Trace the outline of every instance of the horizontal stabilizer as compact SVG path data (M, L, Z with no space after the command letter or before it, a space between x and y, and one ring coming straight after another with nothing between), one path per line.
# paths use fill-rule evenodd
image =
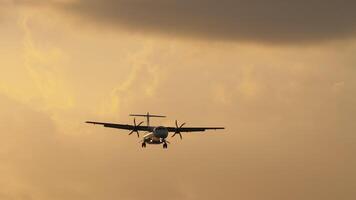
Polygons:
M157 115L152 115L148 113L146 114L130 114L129 116L146 117L155 117L160 118L164 118L167 116Z

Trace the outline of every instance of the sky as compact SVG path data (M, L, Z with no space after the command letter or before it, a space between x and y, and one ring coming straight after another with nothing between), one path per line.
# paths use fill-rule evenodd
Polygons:
M201 0L180 1L172 0L50 0L0 0L0 200L108 200L165 199L190 200L201 199L282 200L352 200L356 198L356 138L355 134L356 100L356 5L354 1L289 0L285 1ZM159 145L142 149L137 137L123 130L116 130L85 124L85 120L132 123L129 113L148 113L163 114L169 118L153 120L154 125L173 126L175 119L190 126L225 126L225 131L184 134L182 142L178 137L168 139L171 143L166 151Z

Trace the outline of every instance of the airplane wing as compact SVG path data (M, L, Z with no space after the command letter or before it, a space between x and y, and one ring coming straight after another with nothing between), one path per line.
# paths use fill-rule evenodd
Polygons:
M226 129L223 127L181 127L183 128L178 128L179 131L182 132L202 132L208 130L213 130ZM175 132L177 129L176 127L167 127L168 131L171 132Z
M135 126L126 124L122 124L108 123L100 122L86 121L86 123L97 125L103 125L105 127L118 129L131 130L135 130ZM138 126L137 125L136 130L141 131L149 131L153 128L146 126Z

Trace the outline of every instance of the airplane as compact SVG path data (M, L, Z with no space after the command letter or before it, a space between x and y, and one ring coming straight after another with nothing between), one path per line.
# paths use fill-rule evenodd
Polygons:
M208 130L213 130L226 129L223 127L183 127L186 123L179 125L176 119L175 123L175 127L154 126L150 126L150 118L164 118L167 116L157 115L153 115L148 112L145 114L130 114L129 116L133 117L145 117L147 125L142 127L143 121L137 124L136 122L136 118L133 121L133 125L124 124L108 123L102 122L86 121L86 123L97 125L102 125L105 127L119 129L130 130L129 135L136 133L139 138L140 136L139 131L143 131L148 132L144 136L142 141L142 148L146 148L146 144L163 144L164 149L168 148L168 144L167 138L170 131L174 134L170 137L174 137L179 134L181 140L183 138L181 132L202 132Z

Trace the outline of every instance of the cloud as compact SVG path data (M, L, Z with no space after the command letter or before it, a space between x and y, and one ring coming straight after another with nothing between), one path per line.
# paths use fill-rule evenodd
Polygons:
M228 0L193 0L189 1L165 0L105 0L101 1L93 0L80 0L67 3L60 3L64 9L71 11L82 16L92 22L105 23L115 26L124 27L133 30L147 32L162 33L168 35L176 35L190 37L220 40L231 40L276 43L288 43L313 42L354 37L356 28L356 12L354 12L356 5L356 1L324 1L320 0L306 1L291 0L287 1L275 0L268 1L260 0L247 1L239 0L234 1Z
M57 69L60 67L59 62L64 56L62 51L58 48L52 47L48 49L44 50L37 47L33 38L31 30L28 24L29 16L25 16L20 24L24 32L24 40L23 44L24 48L24 54L25 68L30 76L33 82L41 96L42 103L47 104L47 109L53 109L54 107L63 109L70 108L73 104L71 96L68 91L68 90L64 85L64 81L60 79L60 75Z
M112 114L110 115L114 116L118 115L123 107L130 106L134 99L141 98L152 98L156 94L156 90L162 77L162 73L159 66L156 64L152 64L153 50L154 46L153 42L149 41L141 41L142 49L136 52L132 52L126 59L130 66L130 70L126 76L125 76L123 81L113 88L110 94L109 98L105 99L99 113L103 113L105 115Z

